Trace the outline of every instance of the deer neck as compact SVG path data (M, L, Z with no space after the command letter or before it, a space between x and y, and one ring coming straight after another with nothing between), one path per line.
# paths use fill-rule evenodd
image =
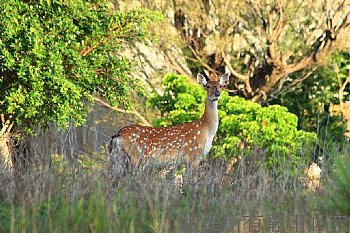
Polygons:
M217 131L219 122L218 115L218 101L211 101L208 99L206 100L205 111L201 120L202 120L204 124L207 128L209 136L210 136L214 137Z

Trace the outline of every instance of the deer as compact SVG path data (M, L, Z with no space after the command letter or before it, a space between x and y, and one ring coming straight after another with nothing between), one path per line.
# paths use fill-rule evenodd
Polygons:
M197 167L204 156L209 153L212 146L213 140L217 132L219 123L218 112L218 101L222 90L229 82L230 73L226 73L220 76L219 80L211 80L206 76L199 73L197 76L197 82L204 87L207 93L204 114L198 120L194 121L166 127L155 127L136 125L132 125L121 128L116 135L112 136L109 145L109 153L113 156L125 155L123 163L131 163L132 167L138 167L142 161L146 160L154 159L161 162L170 162L183 161Z

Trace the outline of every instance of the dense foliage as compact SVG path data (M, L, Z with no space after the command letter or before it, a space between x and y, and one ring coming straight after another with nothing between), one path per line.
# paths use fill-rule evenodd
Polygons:
M143 89L139 80L129 76L133 62L118 54L125 44L145 39L147 35L146 29L149 22L160 18L160 14L145 10L138 11L110 13L106 1L102 0L93 1L77 0L20 1L16 0L5 0L0 6L0 111L11 121L15 122L15 129L26 130L38 124L45 125L53 122L60 126L67 126L70 121L80 124L84 122L86 112L84 102L91 100L91 93L96 92L114 105L129 105L129 92L134 89L138 93L142 93Z
M298 158L299 151L305 148L309 149L313 147L304 145L310 143L317 137L314 133L310 133L303 131L297 129L298 121L297 116L291 113L284 107L277 105L272 105L267 107L263 107L256 103L249 101L237 96L229 96L225 90L222 94L218 104L219 110L220 123L217 135L217 140L214 147L215 156L223 156L231 157L237 153L239 149L244 148L250 150L258 148L266 150L269 164L277 162L278 155L287 155L291 158ZM188 77L170 74L164 78L162 84L165 91L163 95L154 94L148 103L161 111L162 117L154 122L154 126L165 126L198 119L204 111L205 91L198 85L189 82Z
M336 54L326 61L326 64L317 69L314 73L301 84L291 90L281 94L277 101L284 105L292 112L298 116L300 128L309 131L319 132L320 136L324 136L326 134L330 134L334 141L341 141L345 140L344 136L345 126L342 115L330 115L332 109L329 108L335 105L339 105L341 101L345 102L350 100L350 85L345 83L350 74L350 52L343 51Z

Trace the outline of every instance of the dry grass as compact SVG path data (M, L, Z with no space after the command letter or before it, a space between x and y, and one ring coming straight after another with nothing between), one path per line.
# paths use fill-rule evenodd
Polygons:
M43 156L51 157L41 164L39 159L24 171L17 173L10 172L0 162L0 226L0 232L231 232L241 224L243 216L266 216L270 214L285 215L309 215L317 210L314 201L314 193L305 189L299 179L300 175L307 167L307 161L300 161L296 169L281 155L282 165L277 169L266 166L264 162L265 154L258 150L248 154L240 154L241 158L229 173L226 172L227 162L217 159L208 159L197 169L187 168L187 173L182 165L164 169L158 166L148 164L147 169L143 167L121 177L116 177L110 167L107 153L91 154L81 154L74 160L67 160L65 155L44 154L54 149L42 151L40 146L33 146L39 150L34 153L39 158ZM238 218L242 219L240 223L234 222ZM241 225L242 229L248 225Z

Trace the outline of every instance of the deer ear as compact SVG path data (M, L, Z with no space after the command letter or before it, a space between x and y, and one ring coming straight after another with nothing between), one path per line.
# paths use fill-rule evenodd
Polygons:
M197 75L197 82L203 86L207 85L208 82L206 77L199 73Z
M225 86L229 84L229 78L231 74L232 73L228 72L224 74L220 77L220 85Z

